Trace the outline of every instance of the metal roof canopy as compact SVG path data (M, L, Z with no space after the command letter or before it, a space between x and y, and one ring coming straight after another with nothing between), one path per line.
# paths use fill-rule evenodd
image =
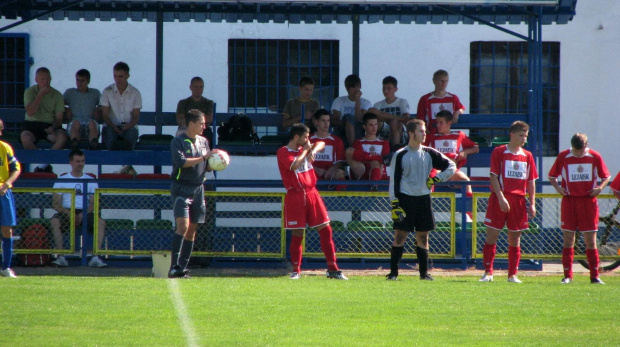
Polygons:
M514 24L527 23L534 9L538 7L542 9L541 16L543 24L567 24L575 14L576 0L446 0L442 1L420 0L416 1L378 0L353 1L317 0L259 1L206 1L114 0L6 0L0 7L0 15L8 19L18 19L27 20L35 18L61 20L67 19L92 21L96 19L104 21L117 20L148 21L157 22L157 13L163 13L163 20L167 22L180 21L240 22L279 23L336 23L345 24L357 19L361 23L442 24L473 24L480 20L491 22L495 24Z
M200 22L285 23L297 24L303 22L309 24L352 23L353 29L353 73L359 74L359 27L361 23L408 24L484 24L528 42L528 122L532 129L532 146L538 167L542 170L542 25L553 24L566 24L574 17L577 0L445 0L441 1L423 0L413 1L383 0L339 1L333 0L241 1L213 1L109 0L5 0L0 5L0 16L19 21L1 28L0 32L35 19L102 21L143 21L156 22L156 115L156 131L160 134L162 129L163 51L163 22ZM528 24L527 37L499 25Z

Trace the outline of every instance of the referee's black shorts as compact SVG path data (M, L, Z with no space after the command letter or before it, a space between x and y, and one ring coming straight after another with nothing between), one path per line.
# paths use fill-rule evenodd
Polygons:
M410 232L417 231L432 231L435 227L434 215L433 215L431 198L430 194L419 196L412 196L401 194L399 197L399 205L406 212L406 217L403 222L394 222L394 229Z

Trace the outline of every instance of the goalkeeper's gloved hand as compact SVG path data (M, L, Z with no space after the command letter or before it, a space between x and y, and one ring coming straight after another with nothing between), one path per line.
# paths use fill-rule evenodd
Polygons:
M435 183L442 181L437 177L428 177L426 184L428 189L431 189L433 185L437 184Z
M405 212L399 205L399 201L398 199L391 201L392 209L392 218L393 222L403 222L406 217L406 213Z

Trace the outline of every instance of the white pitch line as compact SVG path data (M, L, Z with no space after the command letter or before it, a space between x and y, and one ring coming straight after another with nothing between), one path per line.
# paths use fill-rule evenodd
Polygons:
M180 287L178 284L178 280L172 279L168 279L167 281L171 299L184 334L186 339L187 346L194 347L198 347L197 338L193 324L181 295L180 291Z

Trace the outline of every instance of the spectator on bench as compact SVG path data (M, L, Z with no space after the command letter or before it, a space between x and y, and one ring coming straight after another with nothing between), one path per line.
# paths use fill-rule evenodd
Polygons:
M453 122L454 124L458 123L458 118L463 112L465 108L461 103L458 97L454 94L447 92L447 87L449 80L448 72L444 70L438 70L433 75L433 83L435 87L434 91L424 95L420 98L417 109L417 118L426 122L428 135L436 132L436 114L442 110L447 110L453 113Z
M99 128L98 122L101 116L101 110L98 106L100 101L101 95L100 90L89 87L90 79L90 72L85 69L79 69L76 74L76 88L68 88L63 95L67 108L65 112L66 117L69 121L68 131L71 139L71 149L77 149L80 139L88 139L89 145L89 149L93 150L98 148Z
M378 124L377 116L375 114L368 112L363 117L362 125L366 135L362 138L355 140L353 147L347 149L345 154L351 171L352 178L360 180L372 180L376 181L383 180L389 180L384 163L384 158L389 157L390 149L389 141L381 139L377 136ZM370 190L376 190L377 186L373 186Z
M330 112L324 109L318 109L313 116L313 120L316 131L310 138L310 142L313 144L320 141L325 143L325 147L316 153L313 164L314 169L317 179L332 180L344 180L346 175L345 170L346 165L345 150L343 142L338 136L329 133L331 115ZM338 190L344 189L346 186L338 185Z
M302 122L302 104L304 107L305 112L304 123L311 129L311 133L316 131L315 125L313 123L313 114L320 108L320 104L318 100L312 98L315 83L313 79L307 76L305 76L300 79L298 88L299 94L298 98L289 99L284 108L282 116L282 127L284 131L294 124Z
M121 147L133 150L138 140L139 136L138 122L142 105L142 100L140 91L128 83L129 73L129 66L123 62L119 62L114 65L113 72L115 83L110 85L104 89L100 101L103 119L106 124L102 130L103 140L108 150L115 148L115 143L120 141L124 142Z
M405 124L411 119L409 103L406 99L400 98L395 95L398 90L396 77L388 76L382 80L382 91L385 99L375 103L369 111L377 115L379 121L378 128L378 136L390 142L392 153L404 145L406 138L406 129Z
M97 183L88 183L88 192L85 192L85 183L72 181L76 179L93 179L93 177L83 173L85 162L85 154L79 149L74 149L69 154L69 164L71 167L71 172L60 175L57 179L66 181L57 181L52 188L64 188L76 190L75 201L75 226L78 231L84 219L83 206L83 201L85 194L88 198L88 224L87 228L89 233L94 233L94 191L98 187ZM69 231L70 224L71 200L71 194L67 193L54 193L52 200L52 206L57 212L50 221L55 245L55 249L64 249L62 233ZM104 240L105 230L105 220L98 218L98 236L97 243L100 248ZM99 268L107 266L98 256L94 255L88 263L89 266ZM64 256L60 255L51 263L60 267L65 267L69 265Z
M180 100L177 105L176 115L176 119L178 126L175 136L178 136L186 131L187 127L185 120L187 112L193 109L196 109L202 112L205 116L205 128L201 135L209 140L209 144L213 146L213 133L211 126L213 122L214 108L214 103L213 101L202 96L204 89L204 80L200 77L193 77L190 82L190 86L191 96L187 98Z
M38 149L36 144L39 140L44 139L52 143L51 149L62 149L66 146L67 137L66 133L62 126L64 111L64 101L61 93L57 90L51 87L51 74L48 68L42 67L36 70L35 81L37 84L25 90L24 95L24 103L26 110L25 120L23 124L20 139L24 149Z
M457 167L456 173L451 177L450 181L470 181L469 177L463 172L459 170L466 162L468 154L474 154L479 152L479 148L477 144L471 140L461 131L451 131L452 119L452 113L446 110L442 110L436 114L436 126L437 132L427 136L425 145L435 148L440 152L456 163ZM471 185L466 185L466 196L470 197L473 195Z
M372 104L369 100L362 98L361 86L362 88L361 80L357 75L353 74L346 77L344 83L348 95L335 98L332 104L332 124L334 128L334 133L346 139L346 146L352 146L355 140L362 137L363 133L362 124L362 119L368 110L372 108Z

